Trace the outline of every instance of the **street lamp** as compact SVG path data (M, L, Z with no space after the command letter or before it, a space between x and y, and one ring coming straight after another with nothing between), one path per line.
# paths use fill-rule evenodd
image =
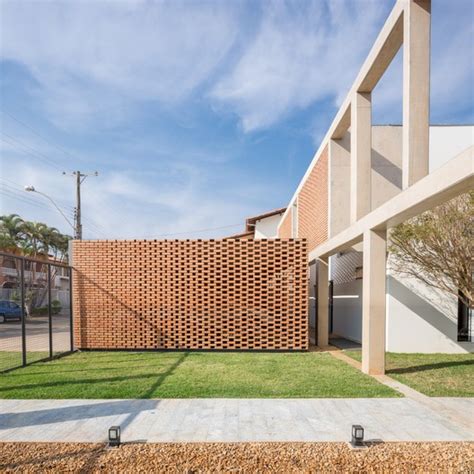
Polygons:
M30 192L34 192L43 196L49 200L64 218L74 231L76 232L76 228L74 226L63 212L50 196L46 194L35 189L35 187L31 185L25 186L25 191Z

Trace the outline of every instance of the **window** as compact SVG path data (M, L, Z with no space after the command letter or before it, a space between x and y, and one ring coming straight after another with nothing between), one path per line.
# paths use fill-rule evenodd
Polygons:
M473 312L472 308L469 308L459 297L458 302L458 336L457 340L460 342L470 342L474 339L472 337L473 327Z

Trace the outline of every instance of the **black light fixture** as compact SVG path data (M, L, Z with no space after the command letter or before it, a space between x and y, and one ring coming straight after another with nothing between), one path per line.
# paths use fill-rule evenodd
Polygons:
M364 428L360 425L352 425L352 435L351 444L354 448L359 447L363 447L364 445Z
M109 446L112 447L118 447L120 444L120 435L121 433L120 426L111 426L108 431Z

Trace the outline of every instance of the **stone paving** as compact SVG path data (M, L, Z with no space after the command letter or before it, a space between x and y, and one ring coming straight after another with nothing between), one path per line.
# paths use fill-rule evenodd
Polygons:
M356 423L364 426L367 439L379 439L385 441L457 441L474 440L474 426L472 418L474 411L474 399L433 398L437 407L445 407L452 416L448 417L441 412L419 401L408 398L392 399L175 399L153 400L0 400L0 441L56 441L101 442L106 440L108 427L115 425L122 426L122 441L175 442L234 441L348 441L351 425Z

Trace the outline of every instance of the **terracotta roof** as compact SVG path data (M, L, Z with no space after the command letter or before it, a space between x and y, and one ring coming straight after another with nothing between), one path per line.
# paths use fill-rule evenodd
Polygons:
M222 238L224 239L236 239L249 238L253 238L254 234L254 231L248 231L250 232L245 232L238 234L233 235Z
M262 219L270 217L276 215L282 214L286 211L286 207L283 207L256 216L248 217L246 220L246 231L249 232L253 232L255 227L256 222Z

